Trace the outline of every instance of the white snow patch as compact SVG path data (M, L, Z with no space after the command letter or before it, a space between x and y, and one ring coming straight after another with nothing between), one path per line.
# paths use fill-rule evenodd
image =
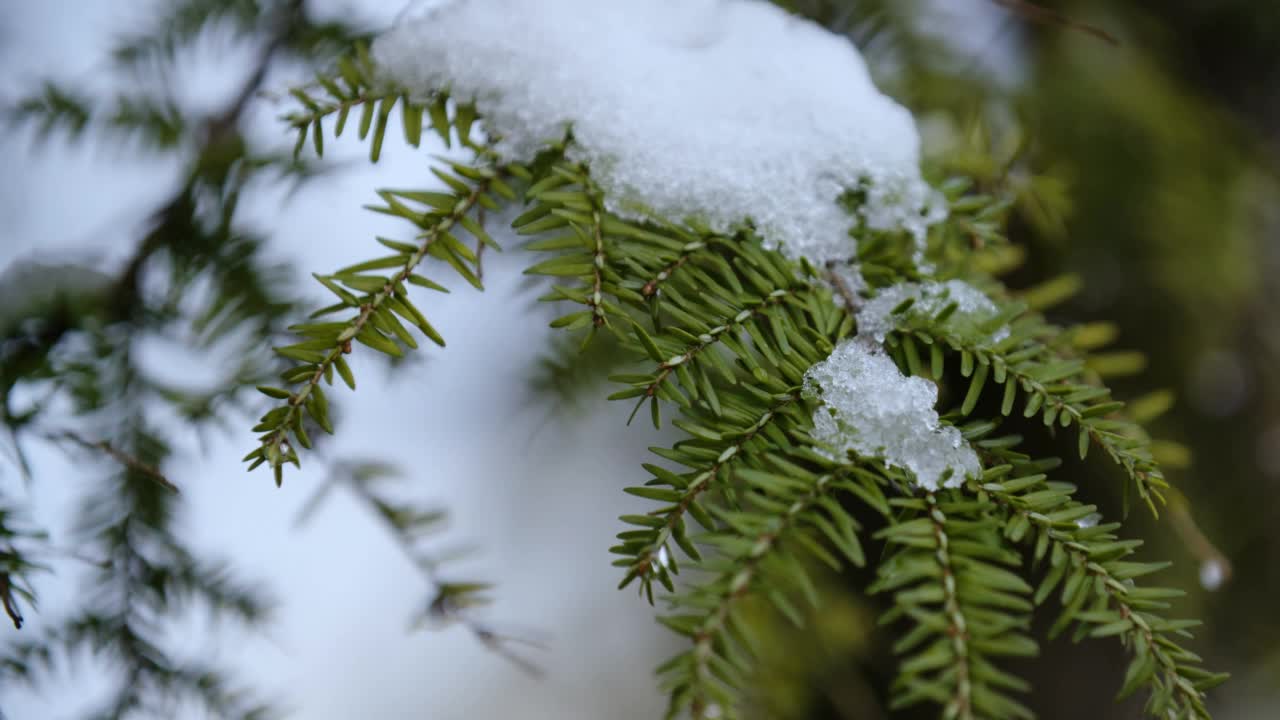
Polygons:
M1204 561L1201 565L1199 573L1200 582L1203 588L1211 592L1220 589L1228 577L1228 570L1222 561L1216 558L1211 558Z
M493 133L501 137L498 152L508 159L526 160L572 125L575 159L586 161L609 198L610 208L623 216L699 220L718 232L728 232L750 217L769 244L819 263L850 258L856 250L848 231L857 221L835 203L842 191L861 187L867 199L861 218L871 229L902 229L915 235L921 264L926 229L945 215L944 202L919 176L919 138L910 112L877 90L857 49L846 39L759 0L429 0L417 2L374 44L373 57L394 82L422 95L447 87L457 99L474 99Z
M879 343L883 343L888 333L894 330L903 319L910 317L935 317L954 301L958 307L945 321L945 325L964 331L989 320L998 313L998 308L983 292L961 280L954 279L941 283L936 282L918 283L906 282L881 289L876 296L864 304L856 318L859 336L871 336ZM998 342L1008 336L1008 328L1000 328L989 336L992 343ZM914 299L914 303L900 315L894 315L893 310L908 299Z
M843 341L827 359L811 367L805 377L805 390L821 399L822 404L814 413L814 439L835 449L842 458L849 450L865 457L880 457L887 465L911 471L920 486L930 490L961 485L966 476L979 476L981 467L976 454L956 428L942 425L935 409L938 388L924 378L904 376L884 351L864 336Z
M828 358L809 369L805 376L805 391L823 402L814 412L814 438L844 455L847 451L883 459L887 465L909 470L922 488L959 487L967 476L977 476L982 471L977 455L955 427L943 425L935 409L938 387L924 378L904 376L882 347L885 337L907 317L935 317L954 302L957 306L943 322L944 326L966 334L994 317L1000 310L982 291L956 278L947 282L903 283L883 288L860 308L856 317L858 335L841 343ZM1008 337L1009 328L1000 328L989 336L993 343ZM892 312L908 298L915 302L900 314ZM849 286L851 278L838 274L839 281Z

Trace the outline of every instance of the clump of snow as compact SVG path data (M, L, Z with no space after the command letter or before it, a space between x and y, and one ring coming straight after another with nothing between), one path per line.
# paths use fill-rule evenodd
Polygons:
M806 392L821 399L822 404L814 413L814 439L836 450L840 458L850 450L861 456L882 458L886 465L911 471L920 486L930 490L961 485L966 477L980 475L981 467L976 454L956 428L942 425L934 406L937 400L937 386L921 377L905 377L884 351L865 337L844 340L827 359L811 367L805 377Z
M446 87L460 100L474 99L505 158L525 161L572 126L574 158L588 162L615 211L625 216L698 220L723 233L750 218L767 241L793 257L804 256L818 264L851 258L856 249L847 231L858 222L836 204L841 192L861 187L866 198L860 218L872 229L905 230L917 237L917 261L922 264L924 233L946 210L919 173L919 140L911 114L875 88L860 53L848 40L759 0L431 0L415 4L373 47L374 60L397 84L423 94Z
M983 292L959 279L944 282L902 283L882 288L859 308L856 318L858 336L841 342L827 359L811 367L805 374L805 393L822 401L814 413L814 439L836 450L841 457L851 450L861 456L881 457L887 465L905 469L913 473L919 486L932 490L962 485L966 477L979 475L982 468L975 452L955 427L943 425L934 407L937 400L937 386L924 378L904 376L882 347L887 335L908 317L936 317L953 302L956 307L943 321L944 326L962 333L972 332L995 316L1000 310ZM848 270L833 268L838 286L848 286L859 279L854 265ZM1007 327L990 334L990 340L997 343L1009 335ZM899 313L893 311L909 299L911 305Z
M961 280L954 279L945 282L901 283L881 289L876 296L863 305L856 317L858 331L861 336L870 336L880 343L906 318L935 317L954 301L958 307L945 321L946 325L958 331L972 330L998 313L998 308L983 292ZM998 342L1008 336L1008 328L1001 328L991 335L991 342ZM900 314L895 315L892 311L908 299L914 300L913 304Z

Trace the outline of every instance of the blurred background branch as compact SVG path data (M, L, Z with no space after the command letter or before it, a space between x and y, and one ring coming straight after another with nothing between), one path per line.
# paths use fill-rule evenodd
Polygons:
M257 626L270 616L272 595L190 545L177 520L181 501L191 494L174 454L187 443L186 429L219 428L228 416L256 407L253 388L278 370L265 348L296 318L296 274L274 249L275 228L257 229L241 206L278 186L311 186L331 168L293 159L282 124L269 141L253 130L253 113L279 109L265 97L274 88L308 76L372 30L362 23L323 19L316 1L176 0L138 4L141 23L112 37L106 59L79 80L25 73L6 86L7 139L15 148L68 142L111 148L131 158L165 158L177 166L135 230L119 221L93 235L118 253L106 260L84 253L52 259L6 249L41 247L41 240L0 236L0 417L7 429L7 463L0 465L0 601L19 631L6 632L0 661L0 705L11 688L25 683L58 685L71 660L87 654L106 664L106 686L90 697L86 717L261 717L272 708L228 671L171 650L171 624L187 616L190 604ZM778 0L778 4L848 35L864 50L878 83L916 112L937 175L960 172L974 177L984 191L1009 195L1022 253L1014 285L1037 287L1043 280L1074 273L1080 292L1060 292L1056 320L1087 321L1107 317L1124 346L1142 352L1129 395L1154 386L1172 389L1179 399L1150 428L1170 442L1168 467L1181 490L1164 525L1148 525L1154 555L1178 558L1174 585L1202 588L1179 607L1207 620L1200 639L1210 665L1237 673L1217 701L1216 718L1270 718L1280 708L1280 625L1270 619L1280 593L1280 7L1244 1L1167 0L1159 5L1104 0ZM855 592L868 578L826 578L824 609L810 618L810 631L791 632L764 607L758 610L769 654L787 662L766 666L758 683L760 718L884 718L882 691L891 665L872 602ZM1133 717L1134 708L1111 703L1106 693L1079 693L1058 678L1107 683L1123 665L1120 653L1104 645L1060 643L1027 665L1038 691L1032 703L1040 718ZM580 399L620 358L606 344L576 355L577 344L555 345L530 372L530 397L554 402L548 426L584 413ZM73 485L72 527L58 538L103 565L43 572L55 563L54 535L32 519L25 486ZM163 338L220 362L210 381L174 382L198 372L185 366L162 378L143 363L141 344ZM1102 462L1082 463L1069 469L1090 498L1110 498L1101 510L1113 516L1123 504L1121 485ZM428 615L451 617L483 588L426 574L436 592L425 603ZM37 615L32 583L76 583L75 603L57 616ZM71 453L85 484L43 473L32 452ZM66 227L87 198L63 197L52 225ZM53 443L43 429L57 426L99 448L116 451L85 453L84 442ZM392 506L359 495L398 534ZM73 5L42 16L71 30ZM0 42L23 31L12 15L0 25ZM499 637L486 625L467 626L484 643ZM212 42L226 55L213 62L196 51ZM207 66L199 83L184 76L193 63ZM156 482L164 476L183 489L182 497ZM1220 573L1202 576L1206 562L1219 562ZM357 17L331 8L323 17Z

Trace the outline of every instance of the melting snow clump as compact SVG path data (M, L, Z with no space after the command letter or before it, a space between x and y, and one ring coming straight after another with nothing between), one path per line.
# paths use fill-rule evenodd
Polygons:
M372 57L393 82L423 95L445 87L459 100L474 100L492 132L501 138L497 150L505 158L525 161L572 126L572 157L587 162L615 211L625 216L699 220L718 232L728 232L750 218L768 243L795 258L803 255L818 264L850 258L856 250L847 230L858 222L836 204L842 191L861 187L867 200L859 212L868 228L908 230L922 249L926 229L946 214L942 202L919 174L919 138L910 112L877 90L857 49L848 40L760 0L431 0L415 4L374 45Z
M958 307L945 321L946 325L962 332L989 320L998 313L998 308L984 293L963 281L954 279L941 283L936 282L918 283L906 282L884 288L861 308L856 317L859 336L871 336L879 343L884 342L886 335L895 329L903 317L935 317L953 301ZM893 310L909 298L915 301L901 316L894 315ZM990 339L994 344L1008 336L1008 328L1001 328L991 335Z
M937 388L924 378L904 376L889 356L866 337L843 340L828 358L810 368L805 377L805 391L821 398L822 404L814 414L814 439L835 449L841 458L850 450L861 456L881 458L887 465L911 471L920 486L930 490L961 485L965 477L980 475L981 467L976 454L956 428L942 425L936 410Z

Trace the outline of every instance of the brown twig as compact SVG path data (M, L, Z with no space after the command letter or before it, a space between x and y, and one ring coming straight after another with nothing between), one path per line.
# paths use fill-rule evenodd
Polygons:
M836 263L828 263L828 270L827 275L829 281L837 293L845 303L850 312L855 312L861 308L862 301L848 284L834 269Z
M994 4L1001 7L1034 23L1050 25L1056 25L1092 36L1118 48L1121 44L1118 38L1102 28L1075 20L1058 11L1040 6L1026 0L989 0Z
M94 441L87 439L71 430L64 430L59 432L46 435L50 440L69 440L84 448L101 452L113 459L126 468L137 472L153 480L168 490L175 493L180 492L177 486L171 482L156 468L118 449L105 440Z

